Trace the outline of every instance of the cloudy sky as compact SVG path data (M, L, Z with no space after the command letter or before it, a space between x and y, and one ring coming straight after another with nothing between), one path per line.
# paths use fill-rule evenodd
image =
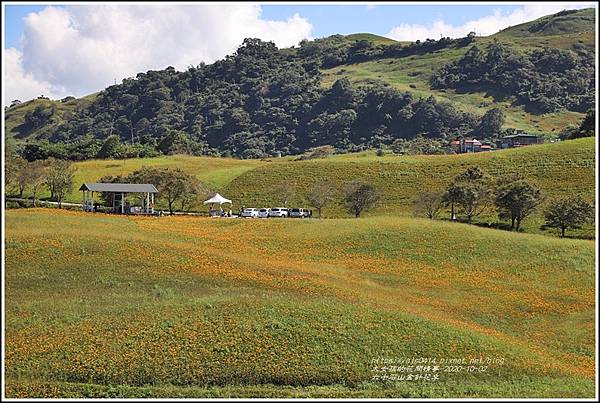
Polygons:
M3 100L4 106L14 99L27 100L43 94L53 98L60 98L68 95L81 96L94 92L139 72L173 66L180 71L201 62L210 63L235 51L245 37L256 37L273 41L280 47L294 46L304 38L316 38L339 33L369 32L400 40L416 40L443 36L460 37L473 30L479 35L489 35L508 27L566 9L595 7L595 3L551 3L454 5L450 4L351 4L229 4L118 4L62 5L58 3L33 5L11 4L4 1Z

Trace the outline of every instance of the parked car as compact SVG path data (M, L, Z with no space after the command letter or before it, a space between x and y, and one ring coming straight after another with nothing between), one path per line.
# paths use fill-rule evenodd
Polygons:
M296 218L302 218L309 217L312 215L311 214L310 210L305 209L301 208L291 208L289 212L289 217Z
M258 217L261 218L267 218L269 217L270 209L268 208L261 208L258 212Z
M242 217L249 218L258 218L259 210L260 209L254 208L246 208L242 211L241 215Z
M288 217L289 211L287 208L275 207L276 208L271 208L269 213L269 217Z

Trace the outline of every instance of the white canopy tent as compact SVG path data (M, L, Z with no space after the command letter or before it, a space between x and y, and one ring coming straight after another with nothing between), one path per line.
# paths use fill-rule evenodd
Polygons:
M213 197L205 201L204 202L205 205L210 204L217 204L221 205L225 203L230 203L231 205L232 201L230 200L225 198L218 193L216 193Z
M225 198L218 193L216 193L213 197L203 202L206 205L211 205L209 212L209 215L212 217L226 216L227 217L231 216L231 209L228 213L224 213L222 209L222 204L227 203L231 204L233 202L230 200ZM219 204L221 210L212 210L212 204Z

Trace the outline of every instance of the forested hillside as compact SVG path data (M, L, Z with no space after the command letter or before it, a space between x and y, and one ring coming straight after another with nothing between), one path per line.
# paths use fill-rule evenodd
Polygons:
M388 146L398 139L429 138L447 140L462 136L472 136L493 141L507 129L522 128L520 122L545 113L553 113L546 121L556 122L549 135L556 136L568 122L578 126L585 112L594 106L594 47L580 37L594 27L593 10L588 9L545 17L527 26L503 31L493 37L480 38L471 33L466 38L431 40L403 43L368 34L340 35L300 43L299 47L279 49L272 43L247 38L236 52L210 65L200 64L178 73L173 67L138 74L89 97L56 101L39 99L12 106L6 112L7 138L27 160L43 159L49 156L72 159L142 157L177 153L258 158L268 155L298 154L309 148L327 144L345 152ZM374 63L388 65L390 75L403 68L400 64L440 57L445 63L428 63L428 69L408 72L426 84L399 86L382 74L375 79L357 80L354 69ZM482 107L468 107L452 98L438 96L448 91L463 94L487 93L492 99ZM570 46L554 47L548 40L556 37L556 31ZM520 41L525 31L531 35L530 40L538 47L524 47Z

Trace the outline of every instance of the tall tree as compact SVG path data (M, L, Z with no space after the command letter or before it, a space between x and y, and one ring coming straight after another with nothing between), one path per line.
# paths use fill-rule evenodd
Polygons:
M371 184L359 181L352 181L346 183L343 190L343 200L348 212L352 214L357 218L360 217L361 213L371 208L379 201L381 196L379 191Z
M540 189L523 179L517 178L510 177L499 180L495 192L495 197L494 201L497 208L500 219L509 219L511 222L511 230L519 231L522 221L535 210L542 200Z
M505 116L504 110L500 108L492 108L485 113L482 118L477 131L478 131L479 135L486 137L491 137L498 136L502 129L502 125L504 124Z
M49 159L46 180L46 184L51 193L51 197L58 202L58 208L62 208L62 203L66 194L73 190L72 189L74 184L74 177L75 167L73 166L71 161L53 159Z
M459 207L463 213L468 223L471 223L473 218L483 213L489 205L491 200L490 188L489 184L490 180L480 168L475 166L469 168L455 178L455 185L457 188L459 197L457 202Z
M424 216L430 219L436 219L441 211L443 204L443 198L444 194L439 192L433 191L425 191L417 196L413 202L413 209L415 214Z
M46 180L46 175L47 165L46 161L38 160L36 161L28 162L29 176L29 183L32 195L33 202L33 206L36 207L37 196L41 187L45 184Z

